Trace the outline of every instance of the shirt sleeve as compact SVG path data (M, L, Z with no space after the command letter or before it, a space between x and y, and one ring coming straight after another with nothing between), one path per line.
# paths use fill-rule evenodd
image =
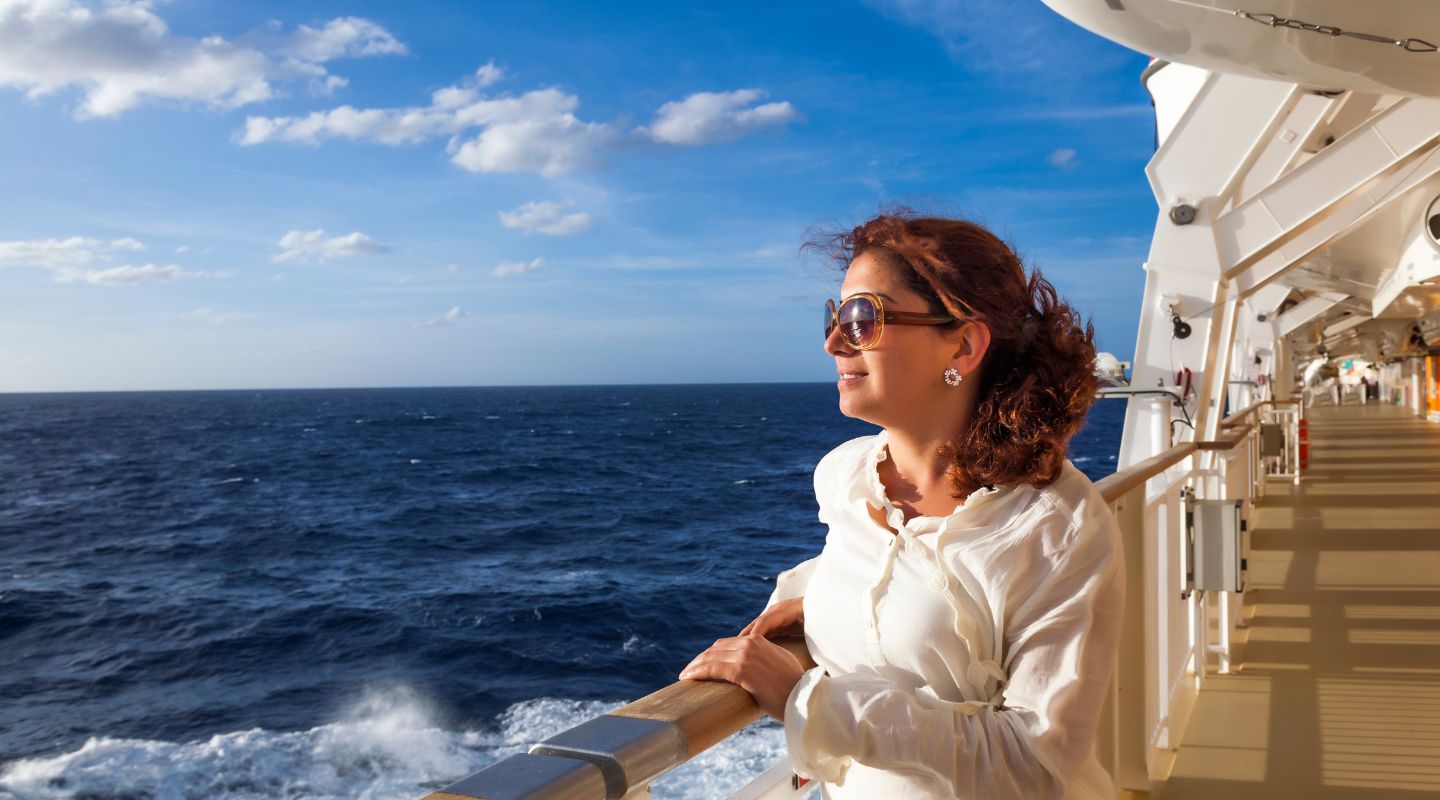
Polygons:
M1067 786L1093 752L1096 731L1117 656L1124 597L1123 566L1118 529L1110 512L1095 495L1076 524L1051 552L1055 563L1036 587L1011 587L1007 595L1026 600L1008 623L1008 673L1003 706L953 703L907 692L876 673L825 674L819 666L806 673L788 698L784 724L788 748L796 774L842 786L850 763L934 778L956 796L994 798L1064 798Z
M804 596L819 557L817 556L779 574L776 580L776 587L767 601L765 608L769 608L779 602Z

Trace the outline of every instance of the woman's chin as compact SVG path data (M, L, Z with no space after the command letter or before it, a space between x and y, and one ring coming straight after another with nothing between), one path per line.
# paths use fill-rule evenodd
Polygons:
M841 388L838 407L842 415L848 417L875 424L872 418L874 414L874 403L869 401L859 393L846 388Z

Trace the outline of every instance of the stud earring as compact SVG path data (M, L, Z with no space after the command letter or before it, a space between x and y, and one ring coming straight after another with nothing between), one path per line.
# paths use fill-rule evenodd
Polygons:
M957 386L963 381L963 376L956 368L949 368L943 373L945 382L951 386Z

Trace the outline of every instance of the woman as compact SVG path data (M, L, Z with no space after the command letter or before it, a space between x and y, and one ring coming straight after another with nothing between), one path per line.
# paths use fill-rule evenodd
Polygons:
M882 427L882 432L845 442L822 458L814 473L815 493L828 534L819 556L781 574L765 611L736 637L719 640L682 670L681 679L730 681L747 689L764 711L783 723L795 773L820 781L826 798L1115 798L1114 786L1093 752L1096 730L1116 659L1123 602L1123 565L1115 519L1089 480L1064 458L1066 443L1081 426L1095 393L1093 332L1036 272L1028 277L1015 253L989 231L967 221L883 214L828 243L845 272L840 304L826 303L826 351L836 359L841 412ZM805 673L792 655L766 638L801 630L818 666Z

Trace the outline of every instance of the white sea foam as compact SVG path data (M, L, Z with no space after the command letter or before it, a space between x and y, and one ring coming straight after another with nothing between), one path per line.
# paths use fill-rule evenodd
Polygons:
M262 729L234 732L186 743L93 736L77 750L57 756L16 761L0 770L0 798L18 800L96 797L140 797L168 800L209 797L232 800L267 797L316 798L413 798L421 795L420 787L433 788L505 755L494 735L444 731L435 724L428 704L407 689L372 690L337 722L298 732L275 732Z
M618 707L621 703L544 698L514 704L497 719L495 731L454 731L442 729L430 704L406 687L372 689L336 722L299 732L277 732L256 728L184 743L94 736L72 752L0 764L0 800L71 800L102 797L152 798L156 800L253 800L276 797L310 800L357 798L364 800L413 800L496 761L528 750L529 745ZM756 724L655 783L654 798L689 800L727 795L784 755L783 729L773 722Z

